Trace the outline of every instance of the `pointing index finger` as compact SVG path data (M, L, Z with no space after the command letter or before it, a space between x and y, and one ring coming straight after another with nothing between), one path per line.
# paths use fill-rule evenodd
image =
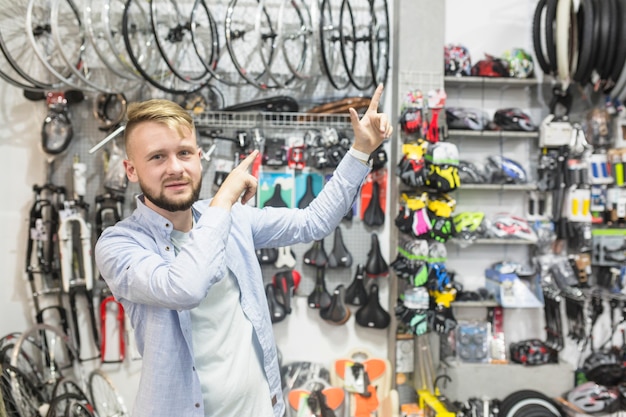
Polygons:
M368 112L371 111L377 111L382 93L384 88L382 83L377 85L377 87L370 101L370 103L368 107Z
M242 167L241 168L241 169L245 169L247 170L253 163L256 158L259 154L259 150L254 150L254 151L250 153L247 157L240 162L238 166Z

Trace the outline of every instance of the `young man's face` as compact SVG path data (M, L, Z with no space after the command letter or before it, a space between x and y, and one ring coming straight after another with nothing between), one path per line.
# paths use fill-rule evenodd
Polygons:
M184 129L182 137L174 130L165 125L154 122L144 122L134 127L127 145L128 160L123 161L130 182L138 182L146 198L146 204L158 212L163 210L171 212L189 209L198 198L200 193L202 177L201 173L202 169L200 160L201 150L197 147L196 136L188 129Z

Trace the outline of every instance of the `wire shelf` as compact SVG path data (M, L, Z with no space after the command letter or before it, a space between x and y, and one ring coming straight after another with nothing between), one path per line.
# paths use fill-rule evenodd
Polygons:
M285 128L302 130L332 127L339 129L349 128L351 126L349 114L326 114L287 112L241 112L211 111L193 115L197 127L226 128L234 128L238 129L247 128L257 128L280 129Z

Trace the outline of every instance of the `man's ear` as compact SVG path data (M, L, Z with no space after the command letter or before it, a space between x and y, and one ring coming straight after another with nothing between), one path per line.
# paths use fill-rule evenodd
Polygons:
M130 160L125 159L124 161L123 159L123 164L127 177L130 182L138 182L138 177L134 166Z

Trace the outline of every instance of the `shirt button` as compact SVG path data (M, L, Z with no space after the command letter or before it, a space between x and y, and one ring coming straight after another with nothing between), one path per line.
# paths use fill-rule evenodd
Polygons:
M168 246L166 246L165 249L166 251L170 251L170 247Z
M195 373L196 370L195 365L194 367L193 365L192 369Z
M165 225L166 228L170 227L170 225L171 224L167 223Z
M200 408L200 404L199 403L195 403L195 407L198 408Z

